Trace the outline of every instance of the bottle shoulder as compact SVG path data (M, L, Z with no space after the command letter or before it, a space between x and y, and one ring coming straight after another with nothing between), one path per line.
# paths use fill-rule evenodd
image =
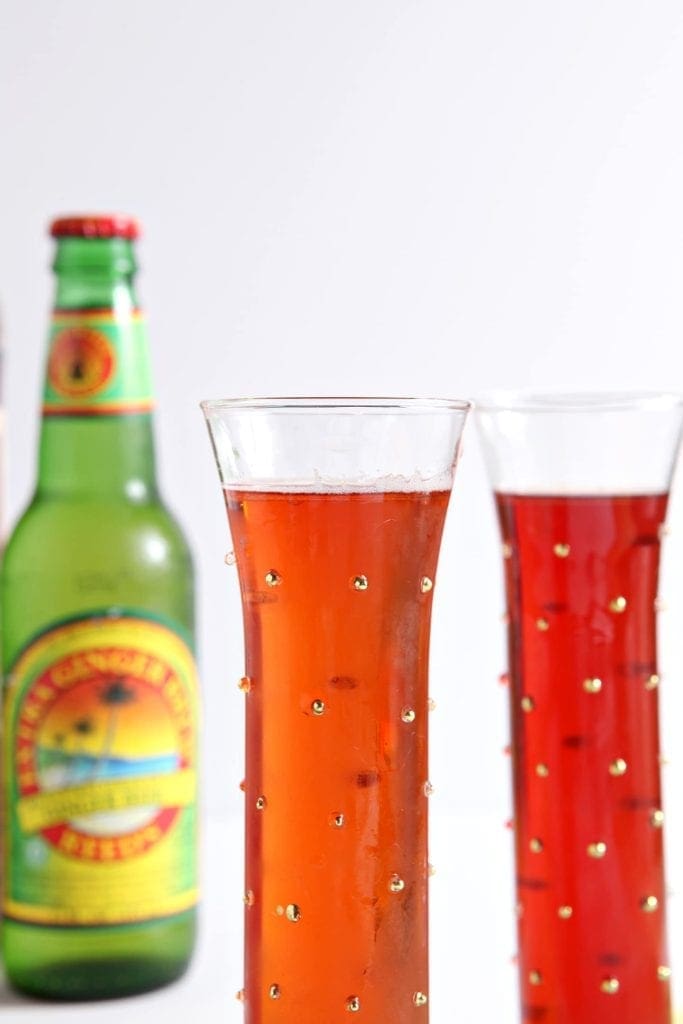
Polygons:
M0 612L3 664L8 667L27 642L55 624L104 612L114 608L140 615L149 614L169 624L178 626L186 636L194 636L194 573L190 551L181 530L166 508L156 502L140 504L106 501L57 501L33 500L11 533L3 558L0 579Z
M62 561L65 555L81 560L96 560L128 554L145 561L184 563L191 569L192 559L189 544L179 523L165 504L159 499L141 502L103 497L58 498L35 495L10 532L3 558L5 572L18 559L30 559L32 564Z

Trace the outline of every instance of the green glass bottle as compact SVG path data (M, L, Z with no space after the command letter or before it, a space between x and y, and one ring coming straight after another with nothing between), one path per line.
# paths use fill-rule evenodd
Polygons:
M1 586L3 688L4 864L2 945L7 976L16 988L43 997L66 1000L104 998L154 989L183 974L194 945L196 905L196 757L197 699L193 649L193 576L190 552L180 529L161 500L156 481L146 329L134 293L136 222L116 216L55 220L57 290L47 360L37 486L34 497L10 537L3 559Z

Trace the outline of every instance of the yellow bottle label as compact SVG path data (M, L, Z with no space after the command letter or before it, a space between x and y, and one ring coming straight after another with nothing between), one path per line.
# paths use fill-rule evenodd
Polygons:
M78 620L44 632L23 651L8 676L4 700L5 856L4 914L15 920L45 925L99 925L135 922L176 914L196 904L196 787L197 680L192 653L177 633L160 623L139 617L115 615Z

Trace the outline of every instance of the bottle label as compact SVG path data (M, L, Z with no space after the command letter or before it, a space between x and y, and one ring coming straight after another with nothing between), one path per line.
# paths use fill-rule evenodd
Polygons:
M82 311L55 311L52 316L49 351L43 405L43 415L72 415L89 416L147 412L153 408L152 388L145 319L141 313L120 314L110 310L86 310Z
M192 653L177 633L154 620L117 615L76 620L43 633L24 650L9 673L4 701L5 815L6 819L4 913L13 920L44 925L99 925L137 922L179 913L196 904L196 749L197 683Z

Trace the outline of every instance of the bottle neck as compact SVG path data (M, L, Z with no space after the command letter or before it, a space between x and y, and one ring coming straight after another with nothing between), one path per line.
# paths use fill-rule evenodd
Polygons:
M119 496L134 501L146 501L156 495L155 459L151 417L151 381L146 326L139 311L134 286L135 264L131 242L121 239L64 239L59 240L55 264L57 283L46 368L39 456L38 494L43 497Z

